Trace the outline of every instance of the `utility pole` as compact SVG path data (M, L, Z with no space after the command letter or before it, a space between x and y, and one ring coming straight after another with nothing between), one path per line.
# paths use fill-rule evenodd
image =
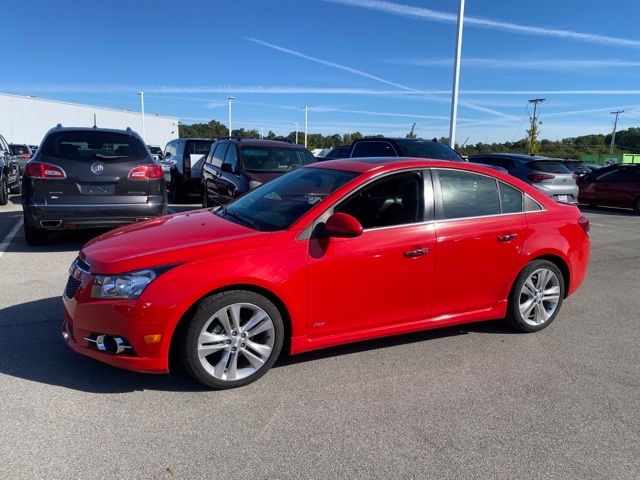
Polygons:
M465 0L459 0L459 6L457 24L457 32L454 61L454 69L452 95L450 123L449 140L449 146L455 150L455 141L457 118L458 97L460 70L460 66L462 42L463 28L464 18Z
M528 100L528 104L534 103L534 110L533 115L530 120L530 128L527 132L529 136L528 143L529 143L528 154L533 154L537 153L538 124L539 124L537 116L537 105L546 101L546 98L536 98Z
M617 125L619 114L624 112L624 110L616 110L618 111L610 112L610 114L615 115L614 125L613 130L612 137L610 145L609 154L613 154L615 146L615 140Z
M260 134L260 138L263 139L264 137L264 131L263 127L259 127L261 133Z
M298 144L298 136L299 126L298 122L291 122L295 127L295 143Z

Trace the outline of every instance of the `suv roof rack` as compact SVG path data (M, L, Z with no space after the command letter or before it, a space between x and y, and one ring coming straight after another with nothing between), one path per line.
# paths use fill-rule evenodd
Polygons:
M224 140L236 140L240 141L243 140L243 137L237 136L227 136L223 137L211 138L215 141Z

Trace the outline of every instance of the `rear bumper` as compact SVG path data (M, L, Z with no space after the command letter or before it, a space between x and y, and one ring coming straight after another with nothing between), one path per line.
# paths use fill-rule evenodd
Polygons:
M557 201L561 201L567 203L578 204L578 187L560 188L550 188L543 185L532 184L535 188L539 190L549 197Z
M25 221L30 227L52 230L58 230L84 228L110 228L125 224L165 215L167 207L166 201L158 199L158 201L152 201L142 204L78 204L74 205L24 204Z

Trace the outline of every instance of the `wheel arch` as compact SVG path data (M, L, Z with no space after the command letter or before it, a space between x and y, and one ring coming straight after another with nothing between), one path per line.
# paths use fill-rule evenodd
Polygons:
M531 258L530 262L536 260L546 260L556 265L561 272L563 276L564 283L565 289L563 298L567 298L570 287L571 277L569 266L565 259L556 254L546 253L541 255Z
M189 320L200 302L206 297L227 291L234 290L243 290L253 292L263 296L272 302L276 307L282 316L285 333L282 352L290 352L292 333L292 323L290 311L283 300L276 294L267 288L255 284L247 283L236 283L223 286L210 291L197 299L181 316L172 331L168 354L169 369L177 358L178 346L178 342L183 334Z

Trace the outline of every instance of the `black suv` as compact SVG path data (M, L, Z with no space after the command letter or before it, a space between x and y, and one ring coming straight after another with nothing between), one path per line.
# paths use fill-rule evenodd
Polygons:
M4 137L0 134L0 205L7 205L9 193L20 193L21 184L20 181L20 171L18 162L9 145L6 141Z
M432 140L404 138L371 137L356 140L352 143L350 152L348 157L352 158L359 157L411 157L457 161L463 162L466 161L461 155L447 145L434 139Z
M58 126L48 132L33 158L27 163L22 182L22 200L26 241L30 245L45 243L50 232L57 230L104 227L108 228L144 220L166 214L166 188L161 166L154 161L140 136L129 129L121 130L94 128L65 128Z
M204 158L209 152L214 140L201 138L178 138L167 143L161 163L169 168L169 174L170 178L169 189L170 195L173 201L177 203L181 203L186 202L190 194L200 194L202 165Z
M271 140L247 139L233 137L216 141L212 146L205 160L202 172L202 202L204 207L223 205L246 192L262 184L272 180L294 169L318 161L307 149L297 144Z

